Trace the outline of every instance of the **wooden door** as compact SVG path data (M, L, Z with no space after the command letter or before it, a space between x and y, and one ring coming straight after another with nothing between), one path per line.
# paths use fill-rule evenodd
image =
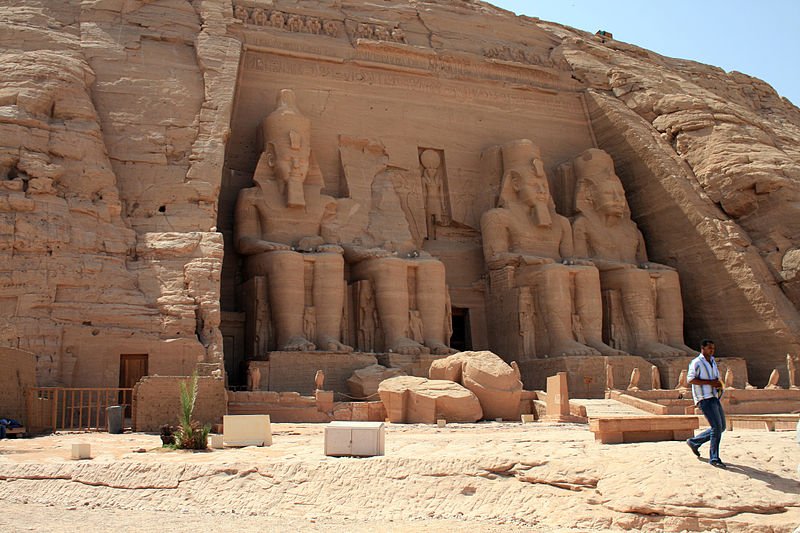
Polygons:
M131 388L144 376L148 374L148 354L120 354L119 388ZM125 405L125 417L131 417L131 410L130 399L123 396L121 391L119 402Z

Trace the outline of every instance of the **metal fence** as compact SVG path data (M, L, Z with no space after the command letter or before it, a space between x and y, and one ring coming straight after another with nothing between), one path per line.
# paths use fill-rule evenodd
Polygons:
M81 431L103 430L107 429L106 408L110 406L122 406L125 410L123 426L130 429L130 413L133 388L78 388L37 387L27 389L27 427L30 432L35 432L72 430Z

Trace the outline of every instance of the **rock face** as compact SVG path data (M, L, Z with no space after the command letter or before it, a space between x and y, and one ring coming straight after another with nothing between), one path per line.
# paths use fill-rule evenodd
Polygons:
M430 379L447 379L461 384L478 398L485 419L503 418L509 420L515 420L519 418L520 401L522 389L519 372L513 368L498 356L488 351L463 352L432 362L429 373Z
M484 416L477 397L470 391L458 384L447 380L431 380L424 378L409 376L402 376L385 380L379 385L378 390L390 421L397 423L422 423L433 424L439 419L444 419L450 422L475 422Z
M529 268L529 280L499 256L486 263L481 218L500 206L505 179L499 147L528 138L539 150L538 177L546 176L554 206L551 222L576 215L574 158L592 148L605 151L613 163L650 261L675 269L683 298L684 340L692 348L703 337L714 337L722 353L747 358L752 381L761 387L786 354L800 352L800 111L760 80L689 61L666 58L634 46L537 19L516 16L482 2L449 0L384 4L324 1L301 5L287 1L184 0L60 2L16 0L0 7L0 344L36 354L39 385L116 386L138 379L138 373L187 374L200 363L209 371L224 364L229 383L244 383L243 363L276 342L265 291L252 290L235 237L235 204L241 190L251 188L263 153L266 166L272 158L258 131L284 88L293 90L298 108L310 121L310 134L284 138L293 149L310 142L308 162L321 195L336 200L328 213L333 233L307 232L343 249L344 275L345 292L340 328L314 305L313 285L303 278L301 329L327 350L387 351L409 357L448 354L447 341L512 358L539 358L551 352L582 353L584 348L541 340L552 325L537 305L543 268ZM560 327L593 351L634 350L628 339L615 337L613 283L603 282L605 316L561 310ZM659 343L675 347L679 319L656 316L646 324ZM301 252L340 253L305 239ZM508 316L502 336L489 326L495 316ZM404 286L402 303L381 296ZM136 370L126 362L144 355L147 363ZM541 260L526 253L528 267Z
M352 397L358 399L365 399L377 394L380 383L387 379L406 375L402 370L395 368L387 368L379 364L375 364L355 371L347 381L348 388Z

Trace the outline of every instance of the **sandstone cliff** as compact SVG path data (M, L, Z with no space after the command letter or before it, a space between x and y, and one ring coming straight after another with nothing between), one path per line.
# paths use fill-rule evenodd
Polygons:
M533 18L520 17L481 2L449 0L370 4L346 1L188 0L11 0L0 7L0 344L37 353L39 384L116 386L120 353L150 353L150 373L188 373L196 363L223 364L221 310L243 312L237 297L237 259L222 238L230 235L233 199L252 174L257 143L251 126L270 111L271 90L296 82L291 68L271 72L260 56L318 62L324 67L307 78L312 120L320 130L315 136L329 194L342 195L335 139L340 133L382 139L398 163L403 131L424 131L453 154L447 161L455 227L475 228L481 212L492 207L492 184L483 180L476 150L526 134L542 142L550 169L593 144L612 154L634 217L644 233L652 259L678 268L683 285L687 342L694 345L702 336L714 336L727 354L748 358L758 385L789 352L800 352L800 111L761 80L692 62L662 57L647 50ZM414 115L374 112L381 126L359 131L367 117L329 114L347 95L337 83L352 80L350 96L383 84L421 102L435 91L462 105L462 114L479 124L485 139L457 131L456 112L431 118L421 129ZM565 93L585 108L585 134L570 117L558 131L539 131L547 112L526 113L525 97L560 105ZM463 264L462 275L448 261L450 285L477 283L482 265ZM403 90L396 78L370 76L374 71L417 78ZM354 75L327 70L341 66L363 69ZM416 139L416 146L436 146Z

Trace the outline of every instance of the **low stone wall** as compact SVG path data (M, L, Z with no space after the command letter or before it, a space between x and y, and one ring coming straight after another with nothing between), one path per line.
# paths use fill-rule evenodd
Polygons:
M142 431L149 432L158 431L163 424L177 425L180 411L180 382L190 383L190 378L186 376L146 376L135 385L133 393L133 418L132 423L134 431ZM227 412L227 395L223 378L205 377L198 377L198 391L193 418L202 424L218 424L222 422L222 418Z
M269 352L268 390L281 392L288 391L294 391L303 394L311 394L315 389L314 381L317 370L322 370L325 375L324 389L347 394L349 390L346 381L356 370L378 363L374 355L356 352L350 353L315 352L276 352ZM262 369L262 384L264 378Z
M17 349L0 347L0 418L10 418L26 424L26 406L25 389L36 385L36 358L33 353Z
M229 392L229 414L270 414L271 422L280 423L288 422L297 423L319 422L323 423L335 420L346 421L384 421L388 415L381 401L363 402L332 402L333 395L331 391L319 391L316 396L305 396L295 392L251 391L247 392Z

